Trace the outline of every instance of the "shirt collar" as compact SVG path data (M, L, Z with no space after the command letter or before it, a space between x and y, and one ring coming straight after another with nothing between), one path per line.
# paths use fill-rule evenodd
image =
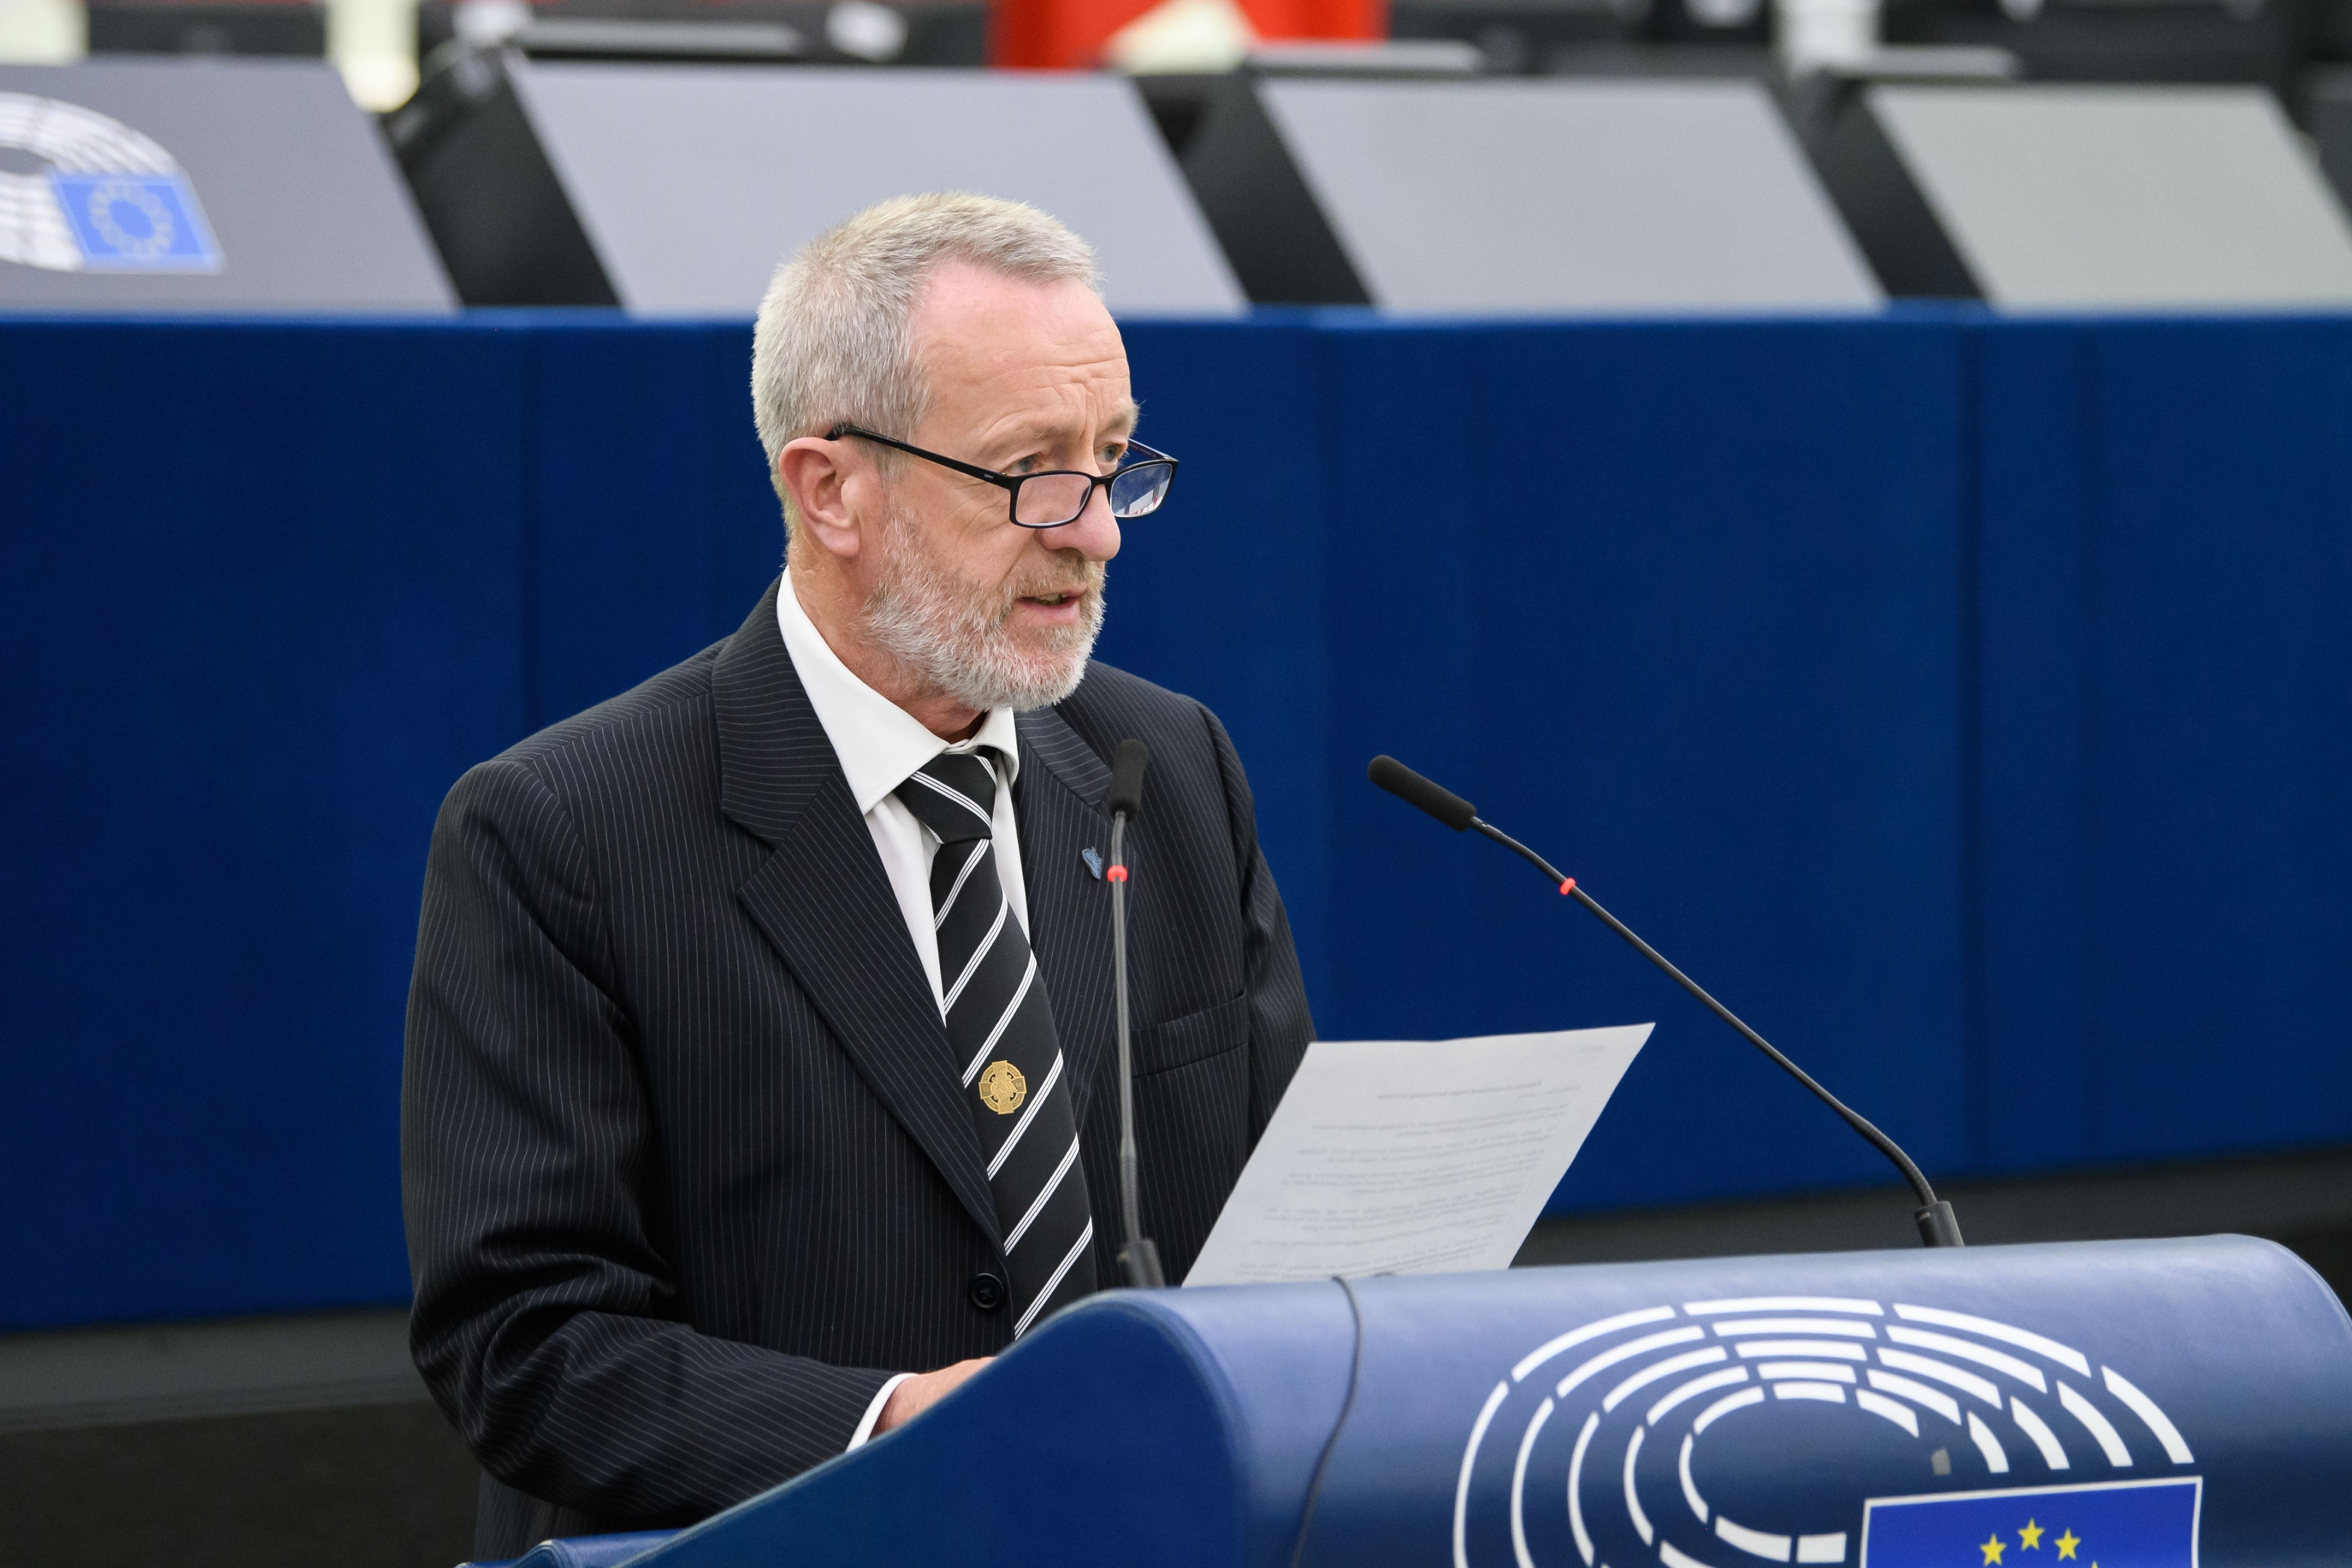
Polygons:
M971 739L952 744L940 739L904 710L866 684L837 656L801 605L788 571L777 596L779 627L782 639L819 720L838 757L861 814L870 813L910 776L940 752L992 749L998 753L1007 788L1017 777L1020 761L1013 710L1002 707L991 710Z

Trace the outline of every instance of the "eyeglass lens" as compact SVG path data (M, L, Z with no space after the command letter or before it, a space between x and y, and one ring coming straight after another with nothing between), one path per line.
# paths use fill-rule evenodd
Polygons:
M1032 527L1059 526L1076 520L1090 500L1095 482L1084 474L1057 472L1035 476L1024 481L1014 500L1014 521ZM1173 470L1169 464L1149 461L1126 468L1112 477L1108 487L1112 515L1123 519L1139 517L1157 510L1167 493Z

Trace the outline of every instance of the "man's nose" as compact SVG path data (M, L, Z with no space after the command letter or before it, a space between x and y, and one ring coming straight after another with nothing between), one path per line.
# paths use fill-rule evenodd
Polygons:
M1071 522L1036 531L1043 544L1051 551L1076 550L1088 560L1106 562L1114 557L1120 548L1121 537L1118 522L1110 510L1107 487L1096 487L1083 512Z

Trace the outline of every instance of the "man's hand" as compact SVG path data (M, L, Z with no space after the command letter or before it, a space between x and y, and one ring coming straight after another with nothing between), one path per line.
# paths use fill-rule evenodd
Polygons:
M900 1384L892 1393L875 1424L874 1435L877 1436L913 1419L987 1364L990 1358L978 1358L962 1361L934 1372L918 1374Z

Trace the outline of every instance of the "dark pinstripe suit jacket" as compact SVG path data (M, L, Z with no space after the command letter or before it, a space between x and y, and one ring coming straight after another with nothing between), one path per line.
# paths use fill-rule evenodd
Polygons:
M839 1453L886 1377L1004 1349L1009 1314L974 1305L974 1277L1004 1268L991 1194L941 1019L866 826L777 631L773 585L740 631L718 647L467 773L446 799L432 839L407 1027L403 1111L404 1197L416 1294L412 1339L419 1368L487 1470L478 1552L507 1556L544 1535L691 1522ZM1108 891L1081 852L1108 849L1106 756L1130 734L1151 748L1148 809L1130 837L1132 969L1143 1216L1176 1279L1188 1268L1310 1038L1311 1026L1283 905L1257 845L1250 793L1229 738L1203 707L1098 664L1066 703L1022 716L1015 802L1034 940L1072 1078L1104 1281L1117 1279L1116 1074Z

